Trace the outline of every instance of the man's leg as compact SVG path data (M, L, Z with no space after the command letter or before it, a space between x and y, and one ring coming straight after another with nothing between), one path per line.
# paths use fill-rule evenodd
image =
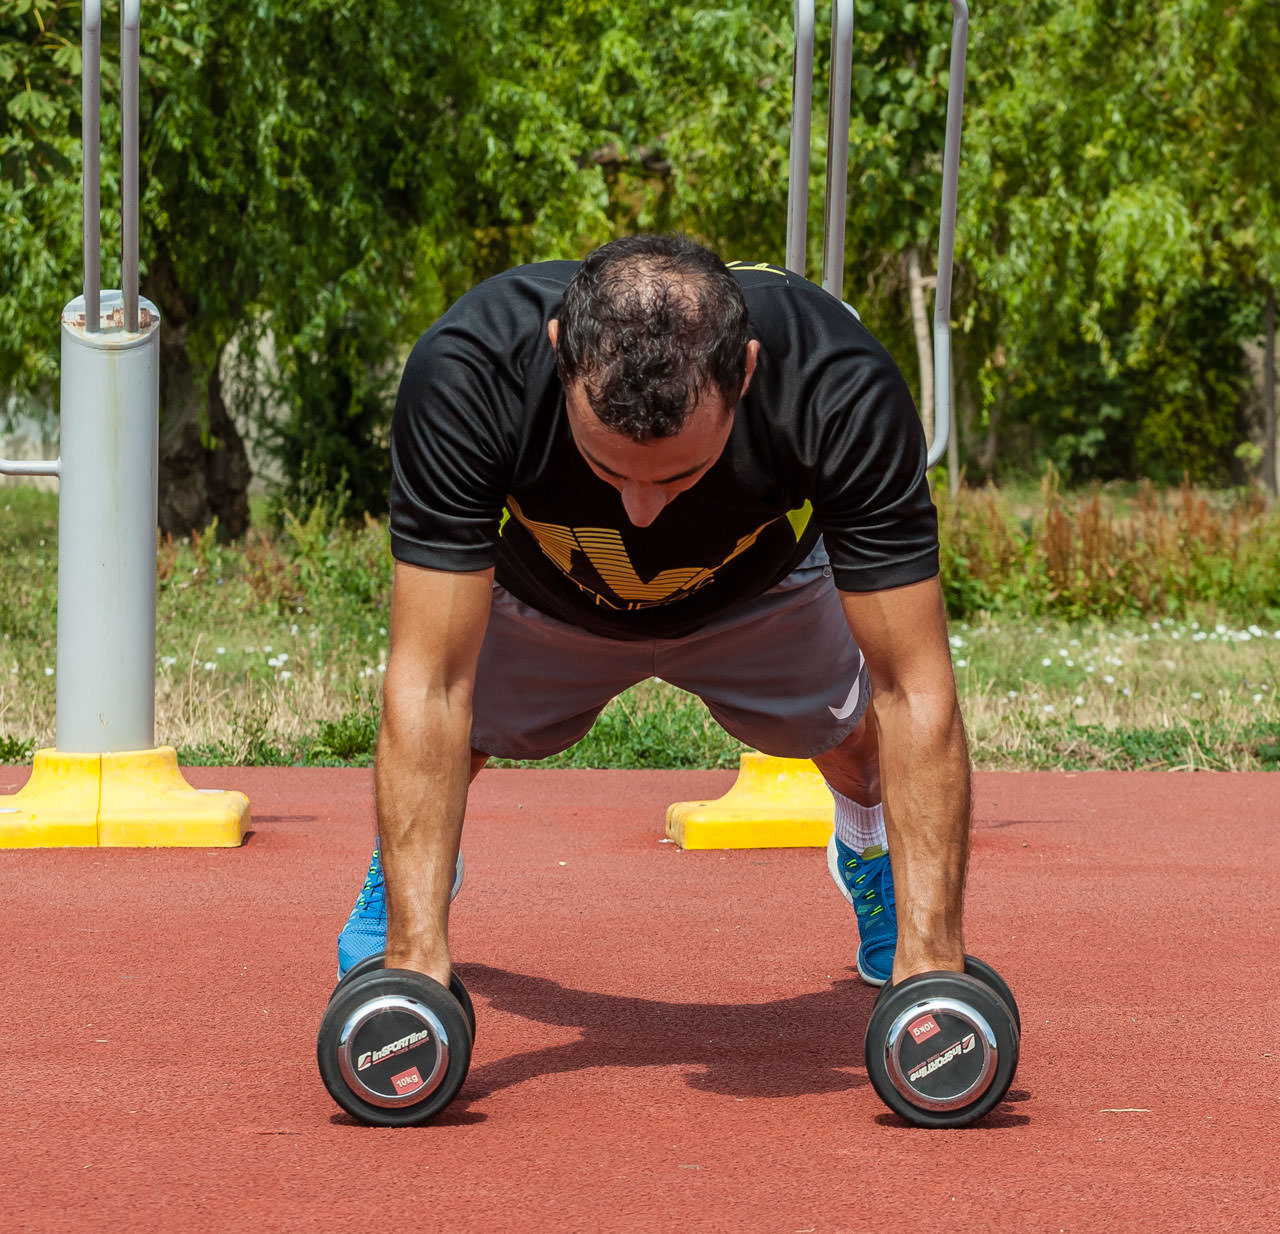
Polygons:
M856 729L837 747L813 757L835 799L834 830L827 849L828 866L831 876L858 916L860 939L857 967L864 980L873 985L883 985L891 974L897 939L897 927L893 885L881 800L877 732L872 701Z
M877 733L874 720L874 702L870 702L858 725L839 745L813 757L829 787L864 807L873 807L879 804L881 797Z

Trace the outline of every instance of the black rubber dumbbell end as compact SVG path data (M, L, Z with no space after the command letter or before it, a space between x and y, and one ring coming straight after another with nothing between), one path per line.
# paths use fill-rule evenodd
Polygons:
M470 1065L473 1035L469 1016L470 998L455 974L448 989L418 972L372 966L363 973L347 976L331 997L317 1036L317 1062L327 1090L341 1107L361 1121L380 1126L405 1126L426 1122L445 1108L458 1094Z
M880 1097L894 1112L918 1126L936 1128L964 1126L986 1115L1002 1100L1013 1079L1018 1061L1020 1037L1016 1008L999 995L985 974L938 972L918 975L880 992L868 1024L865 1045L868 1076Z

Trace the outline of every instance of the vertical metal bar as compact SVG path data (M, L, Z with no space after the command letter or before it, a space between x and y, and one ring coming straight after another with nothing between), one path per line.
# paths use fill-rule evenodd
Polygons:
M786 267L801 276L805 275L807 239L808 183L810 159L812 88L815 34L815 0L794 0L795 43L793 61L792 105L786 239Z
M121 0L122 164L121 174L122 196L122 266L121 285L126 330L135 334L139 328L138 162L139 114L140 0Z
M965 0L950 0L954 15L953 20L946 130L943 159L942 193L934 321L935 420L933 440L928 451L927 465L931 467L944 455L951 429L951 338L950 315L964 93L969 11Z
M84 292L87 330L93 333L100 329L100 80L101 0L84 0L82 19L82 172Z
M138 297L138 64L140 0L121 0L122 103L122 289L100 291L95 268L91 287L63 308L62 333L56 704L56 746L59 751L88 754L151 749L154 744L154 704L158 421L159 315L154 305ZM85 0L85 94L93 93L92 125L85 123L86 249L98 263L98 104L101 1ZM125 329L101 329L101 319L124 322Z
M847 198L847 176L852 79L851 75L854 14L853 0L833 0L826 196L824 231L822 286L838 299L842 299Z
M153 304L143 301L146 325L141 333L110 329L90 334L82 329L83 303L77 298L65 307L62 320L60 469L55 740L57 750L85 754L148 749L154 747L159 316ZM123 310L121 293L114 289L103 292L102 307L109 318Z

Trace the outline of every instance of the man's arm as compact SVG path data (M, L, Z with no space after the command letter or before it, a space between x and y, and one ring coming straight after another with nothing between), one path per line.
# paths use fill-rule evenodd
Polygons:
M917 973L943 969L963 971L962 911L971 813L969 753L955 687L940 582L936 579L874 593L840 593L848 624L865 657L873 687L873 710L878 729L883 803L895 889L899 934L892 979L895 983Z
M447 933L450 893L463 822L469 780L472 701L476 664L488 619L493 572L448 573L397 562L391 601L391 636L376 762L377 816L388 903L387 967L421 970L447 986L451 972Z

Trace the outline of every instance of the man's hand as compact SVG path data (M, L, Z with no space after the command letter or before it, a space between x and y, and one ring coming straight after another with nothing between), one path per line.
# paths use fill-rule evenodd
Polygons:
M476 665L487 622L492 588L492 570L462 574L431 570L397 562L392 591L390 646L376 764L377 815L388 905L386 967L415 969L449 985L448 912L470 776L471 707Z
M917 973L943 969L964 970L963 901L971 812L969 755L955 687L940 582L934 580L874 593L840 593L847 621L864 655L873 686L885 820L894 880L899 933L892 978L895 983Z

